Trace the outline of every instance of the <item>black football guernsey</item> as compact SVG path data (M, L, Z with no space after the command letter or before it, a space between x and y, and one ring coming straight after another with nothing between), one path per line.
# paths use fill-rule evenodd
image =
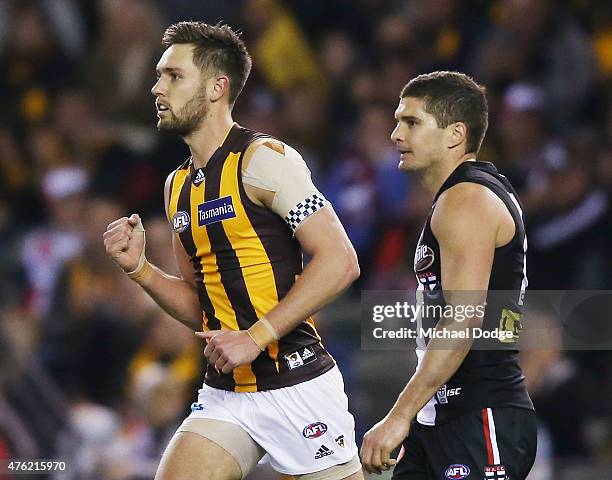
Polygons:
M414 269L425 304L444 304L439 245L431 229L431 220L438 199L442 193L457 184L467 182L480 184L494 192L506 205L515 223L515 233L509 244L496 248L493 261L482 328L486 331L500 330L510 333L500 348L488 349L478 349L472 348L456 372L419 413L416 420L425 425L433 425L442 423L469 411L498 407L513 407L533 409L533 405L526 390L524 379L518 360L518 352L510 342L515 342L520 332L523 298L527 286L526 265L527 241L522 215L522 210L515 191L506 178L498 172L494 165L488 162L468 161L459 165L443 184L435 197L434 202L421 234L415 254ZM425 351L425 339L421 338L416 352L420 363ZM436 319L418 319L424 329L435 327Z

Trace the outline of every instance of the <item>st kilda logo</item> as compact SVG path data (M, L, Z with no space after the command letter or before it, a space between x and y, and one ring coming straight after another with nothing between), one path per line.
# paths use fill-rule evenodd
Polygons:
M308 439L312 439L317 438L326 433L328 428L327 425L321 422L317 422L308 425L304 428L302 433L304 437Z
M419 244L417 248L415 253L414 266L415 271L418 272L423 271L430 267L434 263L435 257L433 251L430 247L424 244Z

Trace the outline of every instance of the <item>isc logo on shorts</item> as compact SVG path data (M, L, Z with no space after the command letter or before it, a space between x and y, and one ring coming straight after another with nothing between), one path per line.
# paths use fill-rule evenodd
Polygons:
M308 425L304 428L302 433L304 437L308 439L312 439L317 438L326 433L328 428L327 425L321 422L317 422Z
M173 228L176 233L181 233L186 230L189 226L190 222L190 218L188 213L184 211L177 211L174 215L172 220Z
M448 467L445 473L446 479L451 480L460 480L464 479L468 477L470 473L470 469L466 465L460 464L453 464Z
M447 404L449 400L447 399L450 397L461 395L462 387L452 388L448 389L445 383L438 391L436 394L437 399L440 404Z

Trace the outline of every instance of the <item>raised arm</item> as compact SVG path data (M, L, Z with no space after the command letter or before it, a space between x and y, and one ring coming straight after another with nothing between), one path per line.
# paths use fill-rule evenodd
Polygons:
M129 217L124 217L111 223L103 235L105 247L108 254L115 262L130 278L141 286L161 308L185 325L194 330L200 330L202 323L202 314L199 304L193 269L177 235L173 233L173 248L181 278L170 275L148 262L146 258L145 249L146 244L145 231L140 218L138 214L133 214ZM171 175L166 181L164 190L165 204L167 209Z

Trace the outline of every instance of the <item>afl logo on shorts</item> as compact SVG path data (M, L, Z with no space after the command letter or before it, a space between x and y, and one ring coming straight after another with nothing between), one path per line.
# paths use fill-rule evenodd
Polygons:
M189 227L190 223L190 218L188 213L184 211L177 211L174 215L172 220L173 228L176 233L181 233L185 231Z
M310 439L318 438L322 435L327 432L327 425L321 422L317 422L309 425L304 428L302 433L305 438Z
M422 244L417 247L415 254L414 267L416 272L422 271L430 267L433 263L435 259L433 251L429 246Z
M448 467L445 473L445 478L449 480L460 480L464 479L468 477L470 473L470 468L462 464L453 464Z

